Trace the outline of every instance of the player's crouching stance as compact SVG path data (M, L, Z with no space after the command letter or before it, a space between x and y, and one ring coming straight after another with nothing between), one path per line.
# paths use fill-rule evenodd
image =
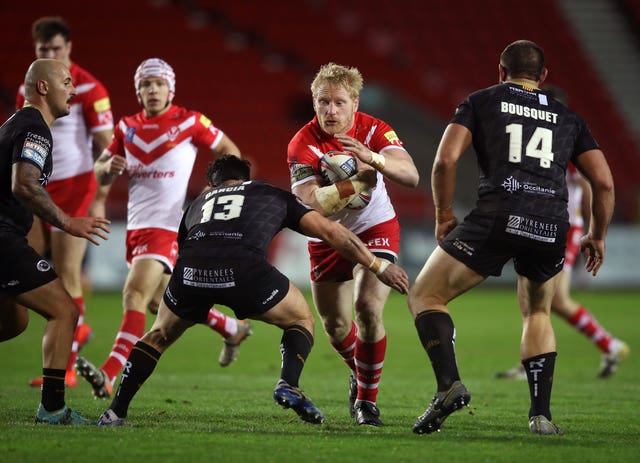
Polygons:
M203 193L192 203L183 216L178 236L179 257L153 326L137 343L129 356L118 390L110 406L99 419L98 425L113 426L123 425L131 401L139 388L152 373L162 353L188 328L204 320L210 307L216 303L230 307L239 319L254 318L284 329L280 349L282 357L281 374L273 395L275 401L284 408L291 408L305 421L318 425L325 421L324 415L299 389L299 378L313 344L314 318L303 294L281 273L267 262L267 249L274 236L284 227L324 240L347 258L373 269L381 281L404 294L408 289L408 277L401 267L376 258L354 234L341 225L304 206L290 193L260 181L250 181L250 163L234 156L225 155L209 165L207 180L212 189Z

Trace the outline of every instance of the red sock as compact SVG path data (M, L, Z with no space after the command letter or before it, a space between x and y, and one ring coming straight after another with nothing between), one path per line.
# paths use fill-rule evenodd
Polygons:
M84 323L84 321L86 309L83 296L79 296L81 297L73 298L73 299L79 309L79 316L77 325L79 326L80 325Z
M144 334L145 324L145 313L132 310L125 310L122 324L114 342L111 353L101 368L108 376L112 383L115 378L121 371L128 357L130 352L140 337Z
M591 313L582 306L580 306L577 312L572 317L567 320L571 325L590 339L602 352L607 353L609 352L610 343L613 341L613 337L602 327Z
M234 318L226 316L225 314L212 307L207 316L207 325L213 330L219 333L225 339L230 337L236 334L238 330L238 321Z
M386 350L387 339L385 335L382 339L374 343L364 343L358 338L356 342L355 354L356 374L358 385L358 389L357 400L363 400L375 403L378 392L378 386L380 381Z
M339 343L331 343L334 349L340 354L344 361L351 371L355 371L356 369L354 358L354 354L356 347L357 332L357 328L356 324L352 321L351 329L348 335Z

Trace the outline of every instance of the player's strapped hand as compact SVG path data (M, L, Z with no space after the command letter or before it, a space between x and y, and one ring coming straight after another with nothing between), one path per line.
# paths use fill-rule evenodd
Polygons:
M98 217L71 217L65 230L67 232L71 235L84 238L96 245L100 244L98 240L95 238L96 236L104 240L108 239L107 234L111 232L108 226L111 222L107 219Z
M388 264L381 273L375 272L378 279L385 284L396 290L402 294L407 294L409 287L409 280L408 276L402 267L392 263L388 263L388 261L383 261Z

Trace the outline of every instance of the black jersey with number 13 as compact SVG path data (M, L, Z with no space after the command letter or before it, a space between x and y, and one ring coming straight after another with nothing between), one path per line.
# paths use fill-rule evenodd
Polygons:
M300 218L311 210L298 201L291 193L260 181L248 181L241 184L217 187L203 193L189 206L182 219L178 237L180 257L213 257L224 260L243 260L243 256L255 258L257 256L266 259L269 245L274 236L284 227L299 232Z

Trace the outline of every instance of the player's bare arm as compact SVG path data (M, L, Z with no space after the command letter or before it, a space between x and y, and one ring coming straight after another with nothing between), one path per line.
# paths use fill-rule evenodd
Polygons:
M99 185L110 185L114 180L117 175L122 175L122 174L126 168L126 160L123 156L117 155L112 156L106 149L96 161L94 165L94 172Z
M358 140L345 134L336 134L335 138L339 140L343 146L344 150L353 153L360 161L371 166L382 173L384 176L397 183L407 187L414 188L418 185L419 179L419 174L413 160L407 151L397 148L389 148L385 149L384 153L375 153Z
M390 263L375 256L355 234L339 223L328 219L313 211L304 215L300 222L301 229L307 235L321 239L334 248L348 259L368 268L375 273L379 280L403 294L407 293L409 286L409 282L407 274L400 266Z
M235 143L225 134L224 134L222 138L218 144L213 150L214 154L219 155L226 154L230 154L234 155L238 157L242 157L239 149Z
M89 207L88 215L92 217L106 217L106 203L110 189L110 185L99 185L97 189L92 202ZM109 129L92 133L92 151L94 160L97 160L102 152L106 149L113 136L113 131Z
M611 171L601 150L589 150L578 156L574 162L579 171L587 178L591 187L591 209L589 227L589 232L580 239L581 251L585 258L585 268L595 277L605 259L605 236L613 214L615 200L614 185Z
M432 170L431 178L433 199L436 210L436 225L435 236L438 243L458 224L453 212L453 200L456 180L457 164L462 155L471 143L471 132L464 126L457 124L450 124L445 130L437 151Z
M20 201L33 211L35 215L57 227L75 236L82 237L99 246L99 244L94 235L106 240L110 229L106 226L111 222L103 218L80 217L72 218L66 214L52 201L50 196L40 182L41 171L35 166L26 162L18 162L13 164L12 183L12 192Z

